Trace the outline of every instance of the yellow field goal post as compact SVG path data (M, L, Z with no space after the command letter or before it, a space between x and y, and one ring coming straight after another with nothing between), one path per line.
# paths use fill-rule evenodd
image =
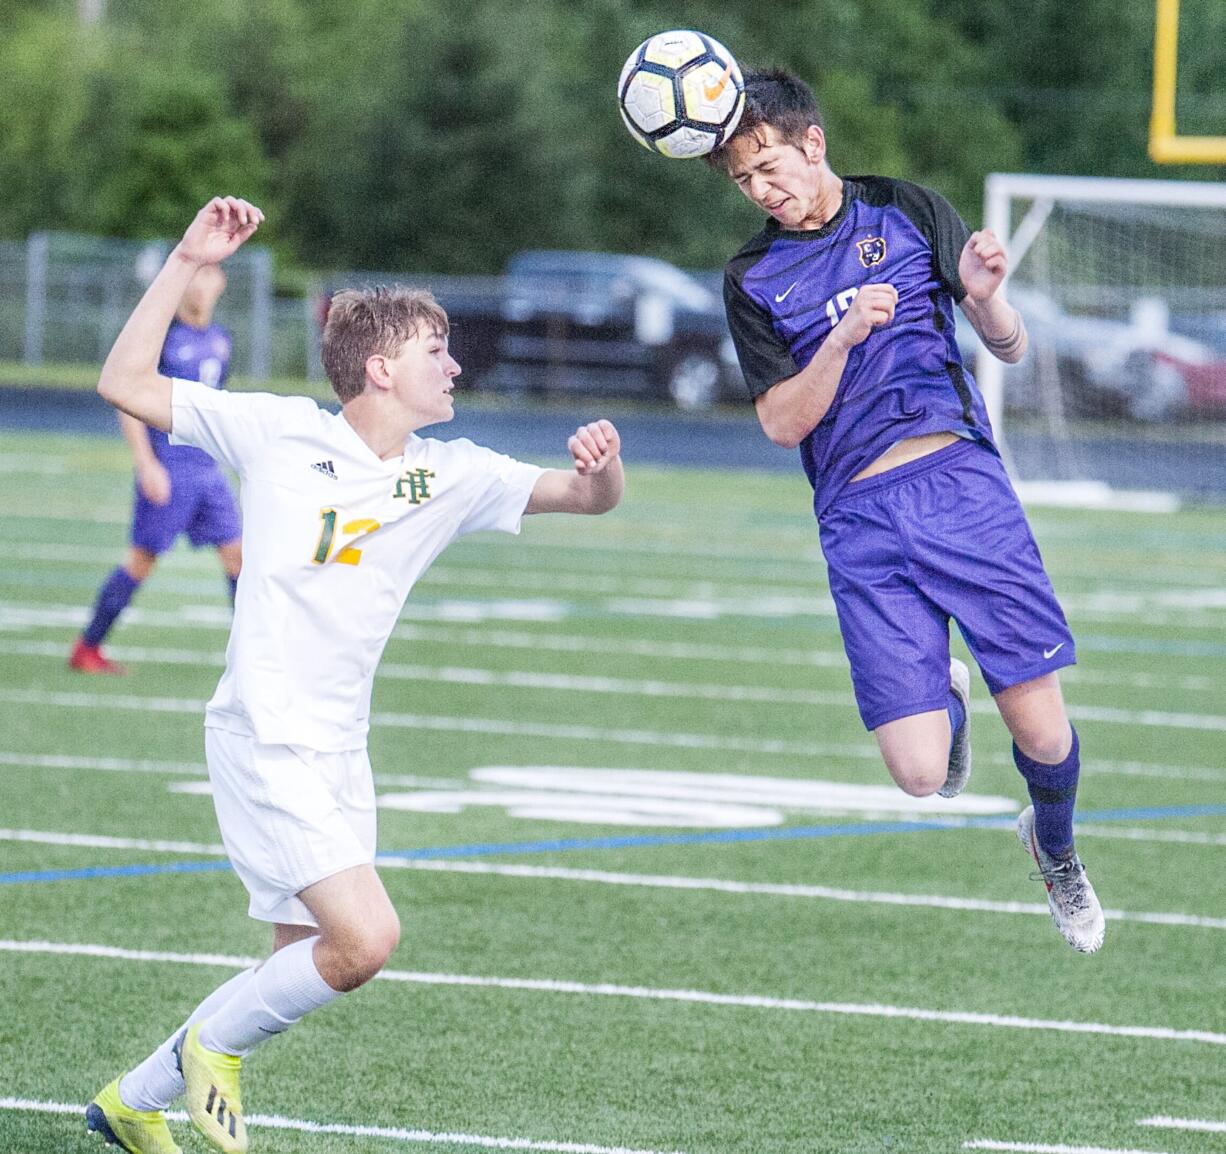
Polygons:
M1176 125L1176 106L1180 0L1157 0L1154 59L1153 97L1149 137L1149 156L1156 164L1226 164L1226 136L1179 136Z

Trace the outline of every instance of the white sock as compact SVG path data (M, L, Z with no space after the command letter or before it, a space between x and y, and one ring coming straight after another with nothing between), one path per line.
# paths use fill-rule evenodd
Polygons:
M329 1003L342 995L324 981L313 962L313 949L318 935L294 943L276 952L258 968L253 980L209 1017L201 1029L199 1040L205 1048L242 1057L273 1035L283 1032L311 1011Z
M123 1077L120 1084L120 1097L124 1104L133 1110L148 1111L165 1110L184 1090L184 1081L173 1052L174 1044L183 1029L214 1013L239 992L255 975L257 968L253 967L234 976L206 997L183 1024L146 1059Z

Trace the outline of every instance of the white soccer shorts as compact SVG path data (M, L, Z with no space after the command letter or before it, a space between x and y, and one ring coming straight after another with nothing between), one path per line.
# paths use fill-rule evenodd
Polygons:
M317 925L315 918L296 895L309 886L354 866L373 863L376 844L376 803L371 769L366 749L329 753L298 750L290 746L262 744L252 737L206 726L205 737L206 756L219 828L231 863L250 894L249 915L254 919L282 924Z

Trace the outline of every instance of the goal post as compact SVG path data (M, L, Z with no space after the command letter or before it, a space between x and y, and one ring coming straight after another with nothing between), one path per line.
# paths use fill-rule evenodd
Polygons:
M1226 196L1226 184L992 173L985 184L985 222L1004 243L1010 262L1005 292L1026 321L1031 345L1021 365L1005 366L979 347L975 371L1005 458L1025 497L1046 494L1062 501L1119 501L1121 491L1133 492L1132 504L1164 506L1165 497L1136 498L1135 490L1226 501Z
M1226 164L1226 136L1180 136L1177 130L1176 117L1180 0L1156 0L1153 85L1153 92L1148 151L1151 159L1158 164Z

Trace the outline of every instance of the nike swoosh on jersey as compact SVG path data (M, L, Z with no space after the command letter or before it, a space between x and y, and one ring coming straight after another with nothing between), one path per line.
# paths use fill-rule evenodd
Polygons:
M1065 643L1061 643L1049 650L1045 649L1043 652L1043 656L1045 660L1052 657L1063 647Z
M774 299L776 303L782 303L797 285L798 281L792 283L782 294L776 294Z

